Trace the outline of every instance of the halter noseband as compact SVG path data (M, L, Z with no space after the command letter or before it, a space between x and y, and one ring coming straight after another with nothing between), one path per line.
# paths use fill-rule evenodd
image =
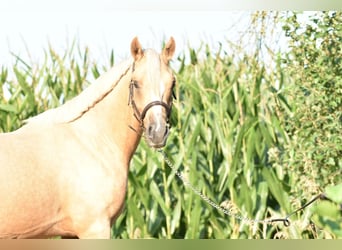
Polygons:
M140 112L134 100L134 89L136 85L136 81L132 79L130 82L129 89L129 96L128 105L131 105L133 109L134 115L134 116L140 123L141 128L145 129L144 124L144 119L149 109L155 106L160 106L165 107L167 120L166 121L169 127L169 121L171 113L172 108L172 104L170 105L162 101L153 101L147 104L144 108L140 114ZM135 64L133 63L132 69L132 73L134 72L135 68Z

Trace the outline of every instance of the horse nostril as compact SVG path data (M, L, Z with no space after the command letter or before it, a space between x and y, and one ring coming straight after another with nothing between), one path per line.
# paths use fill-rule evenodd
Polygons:
M155 146L156 144L159 148L160 147L166 144L165 143L170 131L169 127L166 123L166 125L155 124L153 123L147 126L146 127L146 136L145 136L151 144Z
M153 137L153 133L154 127L155 126L151 125L148 127L148 135L151 139Z

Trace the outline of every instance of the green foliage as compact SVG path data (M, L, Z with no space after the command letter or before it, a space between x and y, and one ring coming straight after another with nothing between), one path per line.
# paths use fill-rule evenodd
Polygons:
M338 238L342 238L342 224L341 217L340 206L334 203L327 201L323 201L316 206L314 206L312 210L313 216L312 220L319 229L320 230L325 231Z
M280 224L252 224L233 216L227 216L210 206L180 180L168 166L162 156L141 142L131 164L125 209L111 229L113 238L316 238L341 237L341 219L339 209L341 184L341 106L341 42L341 13L324 13L312 17L312 24L305 27L299 24L296 13L285 18L284 30L290 40L291 48L287 54L273 53L273 62L264 62L260 56L261 46L252 54L246 54L236 46L234 53L229 54L221 49L214 51L207 46L197 51L191 48L175 60L180 66L177 73L176 97L172 117L173 128L164 151L177 170L197 189L211 200L244 218L260 220L268 218L282 218L330 184L337 187L326 188L325 192L331 201L325 201L291 218L291 226L287 228ZM0 132L11 131L19 127L24 119L61 104L80 93L88 84L115 63L113 51L107 66L92 64L87 49L81 50L73 44L63 55L58 55L50 45L41 64L26 62L16 56L17 62L9 69L2 67L0 74ZM262 28L266 33L266 14L261 12ZM312 221L319 230L312 230ZM190 58L190 64L186 63L185 57ZM254 20L258 21L258 15L254 15Z
M338 184L340 185L333 186L329 186L325 189L325 193L328 198L334 202L342 204L342 183Z
M18 56L14 55L16 61L11 69L2 68L0 76L0 84L3 88L0 88L0 132L6 132L16 129L21 126L23 120L49 109L58 106L81 92L83 88L87 86L88 80L96 77L97 65L91 67L88 56L88 49L81 51L75 47L75 41L65 52L63 55L58 55L51 46L45 52L43 61L39 64L26 62ZM9 71L13 76L9 78ZM92 77L91 72L94 72Z
M292 142L287 155L288 161L296 176L300 178L304 173L306 177L298 181L304 184L309 182L312 187L312 192L317 192L318 186L321 190L325 185L341 183L342 157L342 137L340 136L342 128L342 15L339 11L338 12L317 13L311 17L305 28L299 23L296 13L289 17L284 28L290 40L291 51L286 56L285 66L292 78L288 86L290 90L289 99L294 112L292 117L288 119L287 130L292 138Z
M335 186L330 186L326 187L325 191L325 195L328 199L319 204L315 207L312 208L313 216L312 220L316 223L316 225L325 230L336 237L342 238L342 218L341 214L342 206L342 183Z
M290 169L290 177L300 185L292 186L292 194L299 197L303 195L316 194L323 190L328 185L342 184L342 139L341 135L342 125L342 12L318 12L310 16L305 26L301 24L300 19L301 15L294 13L288 17L283 28L289 40L291 49L284 59L284 67L290 76L288 86L288 99L293 110L286 123L286 129L291 139L283 156L282 163ZM315 216L318 226L325 227L323 221L328 223L329 232L336 237L341 237L342 218L335 207L338 205L322 205L313 211L317 212ZM332 218L335 220L334 225L329 222ZM332 193L332 197L336 198Z

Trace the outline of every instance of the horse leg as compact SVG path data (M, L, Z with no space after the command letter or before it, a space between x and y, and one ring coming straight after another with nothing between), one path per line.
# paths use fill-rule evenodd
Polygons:
M110 239L110 224L108 220L97 220L90 224L89 227L79 232L77 235L79 239Z

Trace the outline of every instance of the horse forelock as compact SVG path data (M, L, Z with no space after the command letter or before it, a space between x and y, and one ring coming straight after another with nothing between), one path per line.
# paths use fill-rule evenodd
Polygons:
M66 123L74 121L80 118L108 95L112 91L125 75L130 71L132 63L132 59L128 59L115 66L95 80L93 84L88 87L81 93L77 96L58 107L53 109L50 109L38 115L33 117L26 120L25 121L26 124L38 123Z
M159 88L160 81L161 75L161 64L162 62L160 56L155 50L151 49L148 49L144 50L144 56L145 60L144 61L144 65L145 69L144 70L144 74L146 74L146 78L149 83L152 84L151 89L155 89L158 90Z
M148 63L147 68L148 66L150 70L148 70L149 77L152 78L156 76L156 73L160 73L161 63L160 57L158 53L153 50L147 50Z

